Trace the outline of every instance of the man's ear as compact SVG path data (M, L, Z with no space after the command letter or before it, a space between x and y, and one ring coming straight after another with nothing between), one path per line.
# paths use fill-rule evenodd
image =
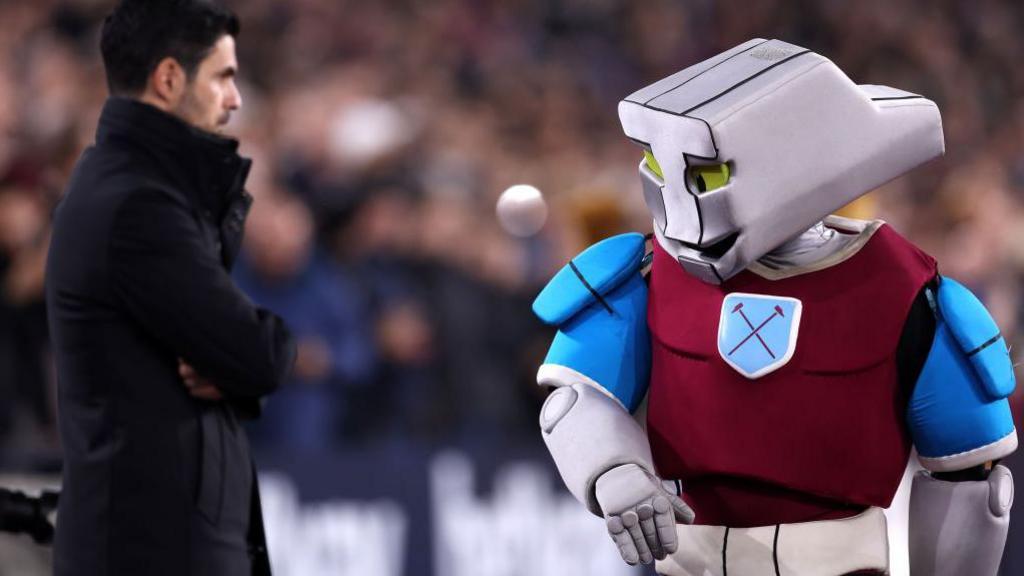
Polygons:
M150 75L147 87L148 99L162 108L173 109L177 107L186 91L187 75L178 61L170 57L166 57L159 62Z

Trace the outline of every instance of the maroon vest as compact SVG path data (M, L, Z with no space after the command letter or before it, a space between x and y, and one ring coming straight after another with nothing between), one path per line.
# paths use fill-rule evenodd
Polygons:
M648 410L648 431L657 469L662 478L682 480L685 500L695 509L698 524L749 527L850 516L869 506L888 507L901 480L912 447L905 419L907 398L897 379L896 349L912 303L924 285L936 275L936 262L884 224L856 254L839 264L823 270L771 281L746 270L717 287L693 278L655 242L648 311L653 351ZM804 304L795 352L788 364L754 381L746 378L723 361L716 347L723 297L734 292L794 297Z

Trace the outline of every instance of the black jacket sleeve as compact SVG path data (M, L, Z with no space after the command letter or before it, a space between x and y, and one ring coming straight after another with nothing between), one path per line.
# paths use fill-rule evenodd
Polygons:
M226 396L240 398L258 397L272 392L287 375L294 360L296 345L280 317L256 306L238 289L210 246L204 242L200 225L185 202L166 192L152 189L143 189L135 192L121 204L114 217L109 249L110 279L115 297L142 328L216 384Z

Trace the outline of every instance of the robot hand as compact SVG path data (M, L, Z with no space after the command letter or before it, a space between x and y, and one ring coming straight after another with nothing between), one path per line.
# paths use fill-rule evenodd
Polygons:
M605 472L596 481L595 494L606 519L608 530L626 563L632 565L638 562L649 564L656 558L660 560L677 550L676 522L692 524L695 514L678 496L667 491L662 485L660 480L635 464L624 464Z

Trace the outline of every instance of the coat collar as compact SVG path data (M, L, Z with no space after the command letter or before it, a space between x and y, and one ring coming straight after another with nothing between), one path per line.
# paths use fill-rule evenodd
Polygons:
M222 218L228 206L242 191L252 162L238 154L238 141L201 130L174 116L148 104L131 98L110 97L105 104L99 121L96 138L97 144L120 139L129 141L151 155L166 172L167 176L203 210L218 219Z

